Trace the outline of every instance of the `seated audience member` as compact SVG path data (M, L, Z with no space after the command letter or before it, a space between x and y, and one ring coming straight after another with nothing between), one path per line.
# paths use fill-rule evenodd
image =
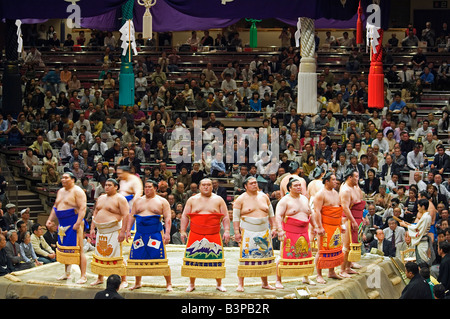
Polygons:
M31 236L31 241L34 250L37 256L39 261L45 264L56 262L56 254L52 248L48 244L45 240L43 236L44 232L44 227L38 223L34 224L32 229L33 233Z

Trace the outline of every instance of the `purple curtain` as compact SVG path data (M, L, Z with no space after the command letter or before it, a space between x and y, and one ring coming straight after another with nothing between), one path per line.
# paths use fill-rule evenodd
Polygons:
M66 12L67 7L72 3L61 0L23 0L19 1L15 0L0 0L0 19L56 19L60 18L63 19L68 17L70 13ZM92 1L86 0L82 0L75 3L80 6L82 17L88 17L97 16L103 14L119 7L127 1L125 0L96 0Z
M214 28L224 28L237 22L241 19L203 18L193 17L179 12L170 6L163 0L158 0L154 6L150 9L153 19L153 32L179 31L194 30L204 30ZM105 31L112 31L119 30L121 26L120 18L121 16L121 9L115 9L100 16L85 18L81 18L81 26L86 28L97 29ZM136 31L142 32L142 18L146 8L135 3L134 6L134 16L133 21Z
M357 18L357 14L355 14L351 19L347 20L340 20L321 18L315 20L315 29L341 29L356 28ZM291 26L296 26L297 24L298 19L292 20L294 19L290 19L278 18L276 19ZM362 19L363 21L363 25L365 25L365 18L363 14Z

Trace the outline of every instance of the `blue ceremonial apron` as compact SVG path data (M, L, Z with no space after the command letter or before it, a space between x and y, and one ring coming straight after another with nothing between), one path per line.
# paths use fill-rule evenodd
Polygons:
M124 196L127 200L128 204L134 197L134 196L135 195L132 194ZM135 229L135 223L133 223L131 230L134 231ZM130 205L129 210L130 214L131 212L132 207Z
M77 246L77 231L73 229L73 225L77 222L78 216L73 208L65 210L58 210L55 206L55 212L59 222L58 233L58 244L61 246Z
M133 243L132 243L129 257L132 259L146 260L151 259L165 259L165 252L162 233L163 229L163 226L161 222L161 215L157 215L143 216L135 215L136 221L136 232L133 239Z

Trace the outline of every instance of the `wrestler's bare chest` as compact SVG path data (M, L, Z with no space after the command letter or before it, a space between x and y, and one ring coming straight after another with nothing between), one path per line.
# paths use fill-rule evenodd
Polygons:
M64 210L73 208L77 208L77 205L76 192L74 188L67 190L63 188L62 188L57 192L57 197L55 201L55 207L59 210Z
M336 192L338 191L324 189L323 192L323 206L338 206L340 205L340 201L339 194Z
M121 215L120 207L119 202L117 195L112 196L102 195L97 201L98 208L97 219L108 216L114 216L118 219Z
M135 213L141 216L158 215L162 215L163 213L163 204L161 200L161 199L156 198L148 199L144 198L140 198L136 203L136 209Z
M308 208L307 198L303 196L295 199L290 199L286 204L286 210L285 214L286 218L287 216L300 220L304 221L308 221L310 213L309 206Z
M259 194L255 196L251 196L245 193L242 195L241 202L242 200L241 216L260 217L267 217L269 210L267 199L263 197L266 195Z
M196 195L191 199L193 199L191 205L191 212L194 213L220 213L220 203L216 197L214 196L208 197L204 197L197 195Z

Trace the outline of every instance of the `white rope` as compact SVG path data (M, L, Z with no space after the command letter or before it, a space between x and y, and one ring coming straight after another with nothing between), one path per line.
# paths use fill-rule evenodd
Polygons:
M301 27L301 51L300 53L302 57L308 57L312 58L314 57L315 47L315 42L314 35L315 37L314 24L314 20L309 18L302 17L301 19L300 17Z

